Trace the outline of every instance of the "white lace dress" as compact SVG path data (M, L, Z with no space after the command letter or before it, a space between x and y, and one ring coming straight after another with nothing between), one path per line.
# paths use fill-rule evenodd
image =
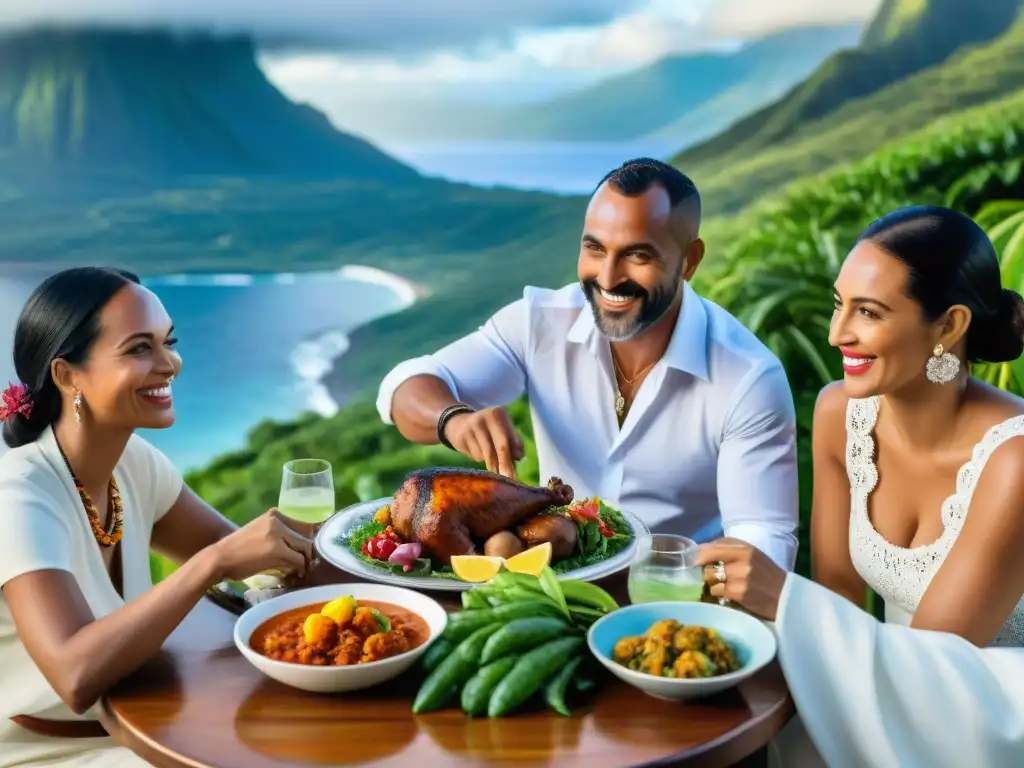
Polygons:
M1024 598L1018 604L990 646L981 650L954 634L914 631L908 626L920 600L960 533L975 487L990 454L1009 438L1024 434L1024 416L1002 422L988 431L957 475L956 492L942 505L943 534L932 544L908 549L892 545L875 530L868 516L868 498L878 481L873 433L877 419L879 399L850 400L847 410L847 468L851 489L850 542L852 561L862 577L886 602L886 624L881 624L851 603L820 586L794 575L787 579L775 627L779 643L779 659L799 713L771 745L769 764L774 768L1017 768L1024 766L1024 642Z
M851 558L857 571L869 586L886 602L886 623L909 625L915 611L930 582L943 563L961 530L978 480L990 455L1009 438L1024 435L1024 416L1013 417L990 428L974 448L972 457L958 472L955 492L942 504L943 533L932 543L908 549L893 545L882 537L871 523L868 512L868 499L878 482L873 434L879 410L879 397L849 401L847 409L847 440L846 463L851 488L850 535ZM997 646L1024 647L1024 595L990 645Z

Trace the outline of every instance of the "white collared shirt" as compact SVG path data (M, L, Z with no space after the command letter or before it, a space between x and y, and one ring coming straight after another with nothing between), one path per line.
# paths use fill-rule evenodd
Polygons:
M596 495L642 519L652 530L683 534L701 543L725 535L751 542L784 568L793 569L797 550L798 502L795 407L787 378L779 360L739 321L685 284L682 307L666 353L643 381L620 429L614 409L616 388L609 343L596 326L590 307L578 283L556 291L527 287L523 298L501 309L481 329L430 355L400 363L382 380L377 403L381 417L390 424L393 394L400 384L414 376L428 373L446 381L456 398L478 409L511 403L525 393L530 402L542 483L554 475L573 487L576 499Z

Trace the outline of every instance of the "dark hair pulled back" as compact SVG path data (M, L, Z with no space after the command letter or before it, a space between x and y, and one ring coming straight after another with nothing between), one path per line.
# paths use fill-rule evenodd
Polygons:
M920 304L927 320L935 321L953 305L964 305L972 311L972 318L966 335L966 358L968 362L982 361L996 363L1016 360L1024 351L1024 299L1015 291L1002 287L999 258L990 239L981 227L968 216L950 209L937 206L911 206L893 212L873 222L861 234L857 241L870 241L901 261L909 271L907 293Z
M63 359L74 366L86 360L100 332L99 314L112 297L126 285L141 282L137 276L127 271L101 267L82 267L65 270L48 277L30 296L20 314L15 331L13 352L15 371L21 383L28 388L34 403L30 418L17 414L6 420L3 426L3 439L8 446L15 448L35 441L44 430L60 417L62 400L51 373L51 364L56 359Z

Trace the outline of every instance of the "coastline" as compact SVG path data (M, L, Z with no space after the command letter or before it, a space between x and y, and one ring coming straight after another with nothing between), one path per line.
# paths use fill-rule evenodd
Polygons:
M342 373L342 360L352 347L351 333L362 326L386 316L396 314L406 310L429 293L424 287L400 275L373 267L361 265L346 265L337 270L336 276L348 281L374 284L387 288L397 298L397 305L388 311L368 318L357 326L343 330L333 330L302 343L292 354L292 364L301 381L310 409L322 416L328 417L333 415L348 402L351 390Z
M346 286L339 294L338 301L348 302L354 294L374 297L356 300L357 312L340 312L352 319L331 325L317 321L317 312L308 315L306 336L293 337L274 355L277 379L284 379L293 397L286 396L279 406L270 411L258 401L242 424L236 420L221 428L221 437L231 434L231 439L216 447L210 446L198 451L191 444L186 448L174 442L161 445L156 434L153 438L181 469L199 469L218 456L244 446L246 433L257 423L266 419L289 422L310 411L324 417L334 416L345 403L344 393L331 386L332 373L338 368L338 362L351 347L350 335L358 329L381 318L405 310L428 291L402 276L369 266L347 265L337 268L296 272L268 273L244 273L240 272L163 274L144 277L142 282L155 290L191 288L247 293L251 290L263 291L272 286L281 286L285 292L305 284L319 284L320 307L322 312L324 287L334 283Z
M290 353L291 366L299 381L298 386L303 395L307 408L324 417L333 416L348 400L348 389L340 372L339 363L351 347L351 333L363 326L386 316L404 311L428 293L424 287L400 275L367 265L345 265L335 270L323 271L268 273L173 273L143 278L143 284L151 286L218 286L245 287L260 284L288 285L304 281L339 280L376 285L384 288L395 297L395 305L380 313L369 316L354 326L332 329L300 341Z

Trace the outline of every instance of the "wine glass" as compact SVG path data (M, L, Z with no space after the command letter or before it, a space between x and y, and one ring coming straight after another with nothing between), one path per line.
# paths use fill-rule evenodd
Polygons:
M315 525L324 522L333 515L336 510L332 468L329 462L319 459L299 459L287 462L284 466L278 508L281 513L294 520Z
M697 566L698 544L690 539L679 535L655 533L643 536L638 543L638 552L629 569L628 590L630 600L633 604L666 601L701 601L704 585L702 566Z

